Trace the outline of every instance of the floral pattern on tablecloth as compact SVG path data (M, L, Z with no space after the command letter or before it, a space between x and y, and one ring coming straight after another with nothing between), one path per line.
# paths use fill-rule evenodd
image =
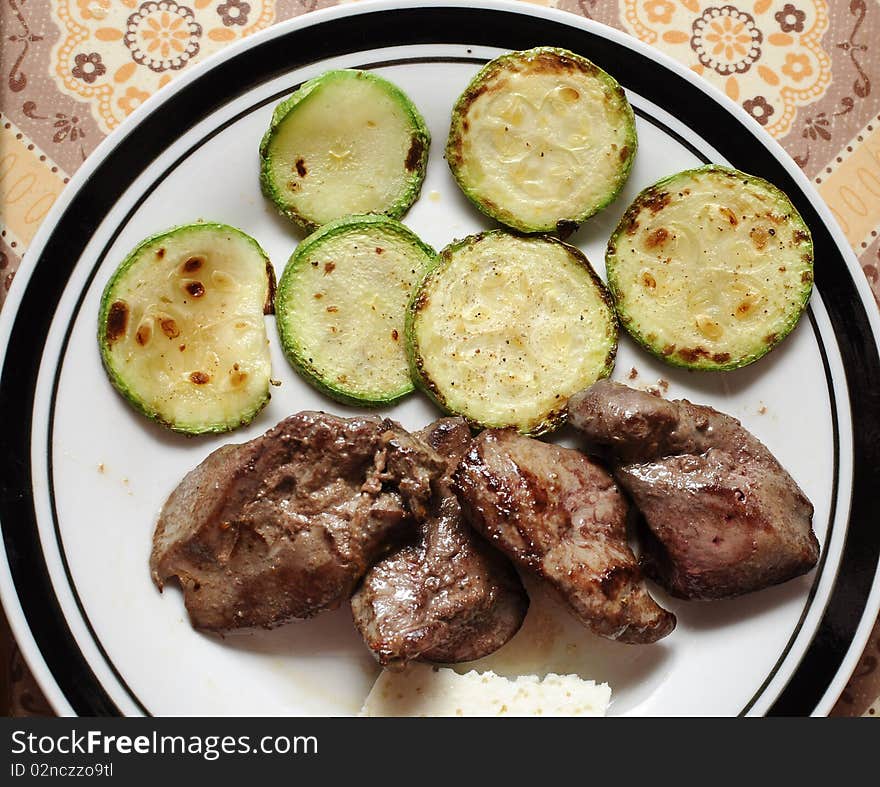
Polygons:
M63 33L52 51L52 72L59 90L75 98L88 101L93 116L104 133L109 132L154 92L172 80L175 73L219 50L226 45L270 25L275 19L275 3L270 0L163 0L57 0L52 6L53 18Z
M799 107L815 102L827 89L831 81L831 59L821 40L829 25L828 6L824 0L798 0L794 3L771 0L735 0L731 3L696 0L624 0L622 14L625 25L635 36L669 54L723 90L730 98L739 103L773 136L784 136L789 130Z

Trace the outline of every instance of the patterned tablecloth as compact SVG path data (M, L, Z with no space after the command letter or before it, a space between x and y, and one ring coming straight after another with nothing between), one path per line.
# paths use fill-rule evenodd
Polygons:
M671 55L726 92L776 137L815 183L859 257L876 299L880 296L880 0L538 0L543 5L551 5L617 27ZM1 0L2 42L0 49L0 306L38 226L71 176L104 137L149 96L192 65L230 43L287 18L336 4L336 0L99 0ZM0 615L0 710L7 715L47 715L51 713ZM879 622L834 715L875 715L880 709Z

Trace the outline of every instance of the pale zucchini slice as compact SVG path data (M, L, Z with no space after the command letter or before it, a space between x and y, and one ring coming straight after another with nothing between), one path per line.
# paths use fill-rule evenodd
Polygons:
M380 215L361 215L335 220L306 238L296 249L280 279L276 302L276 319L282 346L288 359L309 382L334 399L353 405L377 406L391 404L414 390L404 349L405 311L413 288L436 257L435 252L400 222Z
M173 430L187 434L218 433L249 423L269 400L270 360L263 314L271 311L275 277L268 257L255 240L239 230L221 223L196 223L175 228L146 239L126 257L107 284L101 302L97 334L103 363L113 385L141 413Z
M744 366L764 356L794 328L806 307L813 285L813 247L809 230L785 193L763 179L715 164L673 175L644 190L625 213L608 244L606 260L609 283L622 325L640 345L670 364L698 370L728 370Z
M563 49L541 47L503 55L486 65L465 90L454 107L446 151L447 161L464 194L482 211L502 223L524 232L568 231L609 204L617 196L630 173L637 145L634 113L621 87L611 76L585 58Z
M612 372L617 344L617 324L609 293L581 251L549 236L522 237L496 230L465 238L446 247L414 295L407 313L407 348L414 380L445 411L463 416L475 427L515 426L521 433L536 435L550 431L563 422L569 397Z
M353 69L328 72L302 85L293 95L277 106L260 146L262 190L285 216L310 231L332 220L351 214L382 213L395 218L401 217L418 197L424 179L431 136L422 117L411 101L397 86L372 73Z

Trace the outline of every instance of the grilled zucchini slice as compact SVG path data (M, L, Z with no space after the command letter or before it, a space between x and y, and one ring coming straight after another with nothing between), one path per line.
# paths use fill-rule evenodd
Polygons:
M630 173L637 145L635 117L623 90L611 76L585 58L563 49L543 47L503 55L487 64L465 90L454 107L446 151L447 161L460 187L477 208L502 223L523 232L568 231L609 204L617 196Z
M641 192L626 212L608 243L606 261L609 283L622 326L647 350L672 365L701 370L730 370L750 364L765 355L793 329L806 307L813 285L813 248L809 229L786 195L767 181L727 167L710 165L672 175Z
M437 255L401 222L378 215L361 215L335 220L309 236L297 247L282 275L276 299L277 326L285 355L306 379L329 396L347 404L374 406L391 404L414 390L404 349L404 314L413 288Z
M609 294L582 252L550 236L523 237L496 230L464 238L446 247L415 293L407 311L406 339L412 374L418 385L445 411L463 416L476 427L514 426L524 434L538 435L552 430L564 420L568 397L612 372L617 344L617 324Z
M112 385L141 413L177 432L192 434L225 432L250 422L269 400L270 360L263 314L271 311L275 277L268 257L255 240L239 230L224 224L199 223L177 227L144 240L122 262L104 289L99 312L98 339L103 363Z
M339 70L328 72L302 85L293 95L277 106L260 146L262 191L289 218L309 231L344 215L376 212L399 219L418 197L426 170L430 136L422 116L404 93L390 82L370 72L351 70Z

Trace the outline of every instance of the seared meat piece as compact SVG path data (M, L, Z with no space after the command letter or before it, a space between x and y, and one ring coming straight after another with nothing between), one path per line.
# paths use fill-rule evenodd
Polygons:
M608 380L599 382L569 400L569 421L582 431L590 446L609 452L617 465L614 475L643 514L648 527L642 557L646 572L678 597L706 599L734 596L777 584L809 571L818 561L819 546L811 527L813 507L798 486L765 446L732 417L686 400L668 401Z
M460 506L451 486L450 476L471 443L470 429L462 418L445 418L416 434L446 459L447 472L436 487L436 498L430 514L421 522L418 538L372 566L351 602L354 621L382 666L399 667L414 659L442 662L470 661L488 655L506 643L520 628L528 607L528 597L517 574L507 558L482 540L463 519Z
M219 631L248 626L272 627L294 618L308 617L346 601L369 566L428 512L434 482L445 472L446 464L438 454L391 421L370 417L346 419L315 412L304 412L285 419L269 432L247 443L222 447L186 476L166 502L156 528L151 563L152 577L159 588L173 574L180 580L191 621L196 628Z
M629 643L651 643L669 634L675 626L675 616L659 607L647 593L637 561L626 541L627 503L608 473L579 452L525 437L510 429L487 429L477 437L455 473L454 482L465 514L482 534L518 564L545 578L561 595L581 621L599 635Z

